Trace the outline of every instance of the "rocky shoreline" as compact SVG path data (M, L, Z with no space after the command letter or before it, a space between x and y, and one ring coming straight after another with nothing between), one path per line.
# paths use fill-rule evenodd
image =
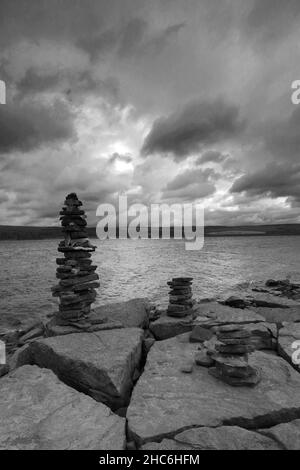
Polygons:
M2 419L0 425L0 449L162 449L166 450L219 449L300 449L300 367L294 360L295 342L300 341L300 286L287 281L270 281L246 284L216 299L207 299L196 302L184 317L169 316L167 310L160 310L144 298L102 306L91 311L88 331L71 332L68 326L59 325L59 334L45 323L35 323L18 330L2 331L0 339L7 344L8 364L0 366L0 410ZM260 380L254 387L233 386L214 377L209 370L216 365L214 359L207 360L207 351L214 350L220 339L220 330L230 345L243 344L240 338L247 337L247 341L255 351L249 355L249 368L259 370ZM248 334L240 333L244 328Z

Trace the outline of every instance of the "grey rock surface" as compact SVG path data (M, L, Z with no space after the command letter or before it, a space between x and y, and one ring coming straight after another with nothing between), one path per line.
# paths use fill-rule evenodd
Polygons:
M250 355L249 362L253 367L259 368L262 378L260 383L253 388L233 387L220 381L209 374L209 369L199 366L195 366L191 374L183 374L180 370L181 365L193 359L198 346L188 342L188 334L155 343L149 353L144 371L135 387L127 413L129 435L140 445L148 441L156 441L165 437L173 436L188 428L200 426L211 427L226 425L235 425L251 429L262 427L268 427L300 417L300 376L285 360L272 354L268 354L258 351Z
M114 410L127 405L133 384L133 377L140 366L142 351L142 344L143 330L136 328L123 328L99 332L74 334L47 338L31 343L30 348L31 359L32 363L52 370L62 381L78 390L91 396L96 400L104 403Z
M125 420L114 414L108 407L77 391L65 385L49 370L27 365L17 369L0 380L0 450L7 450L113 450L121 450L125 448Z

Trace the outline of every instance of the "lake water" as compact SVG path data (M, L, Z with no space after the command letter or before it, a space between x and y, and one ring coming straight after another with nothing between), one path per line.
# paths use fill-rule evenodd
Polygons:
M98 247L92 258L97 265L101 285L99 289L96 305L125 300L136 297L146 297L160 305L166 305L168 289L166 282L176 275L189 275L194 278L193 289L196 298L211 297L241 282L255 280L265 280L269 278L284 278L289 275L295 281L300 281L300 236L280 236L275 237L230 237L206 238L204 248L199 251L186 251L182 240L109 240L103 241L93 240ZM45 318L47 313L55 311L56 299L52 298L50 288L56 282L55 275L58 240L0 241L1 268L0 273L0 325L6 325L18 319L22 322L30 319Z

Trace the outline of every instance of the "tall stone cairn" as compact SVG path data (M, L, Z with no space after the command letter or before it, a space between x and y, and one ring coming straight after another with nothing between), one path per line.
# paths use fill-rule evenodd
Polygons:
M192 313L193 300L192 299L192 282L193 278L189 277L179 277L171 279L173 280L167 283L170 287L169 296L169 303L167 311L168 316L175 317L184 317Z
M251 342L251 333L246 329L237 325L224 325L217 328L217 338L218 342L215 346L216 352L211 355L211 356L215 363L215 367L209 369L209 373L215 377L233 386L254 386L261 380L260 371L249 364L248 359L248 355L255 350Z
M89 316L92 304L96 297L96 290L101 284L98 282L99 276L95 273L97 266L92 264L91 253L95 251L96 247L91 244L89 240L86 228L87 224L85 212L81 207L82 203L74 192L67 196L63 207L60 213L60 219L64 236L64 240L59 243L58 250L63 256L56 259L57 266L56 276L59 280L59 284L52 288L52 295L59 298L59 310L55 315L53 320L57 325L83 328L89 324Z

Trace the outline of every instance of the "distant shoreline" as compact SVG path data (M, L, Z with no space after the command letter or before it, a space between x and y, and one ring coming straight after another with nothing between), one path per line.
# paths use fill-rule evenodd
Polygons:
M300 224L273 224L275 225L231 226L209 226L205 227L205 237L215 237L226 236L230 237L239 236L265 236L300 235ZM9 240L32 240L51 239L62 238L61 227L40 227L18 226L0 226L0 241ZM95 227L88 227L88 234L90 238L96 238L96 231ZM174 238L174 227L171 227L171 238ZM150 233L151 228L149 231L149 238L151 238ZM162 230L160 227L160 238ZM117 230L117 238L118 236L118 228Z

